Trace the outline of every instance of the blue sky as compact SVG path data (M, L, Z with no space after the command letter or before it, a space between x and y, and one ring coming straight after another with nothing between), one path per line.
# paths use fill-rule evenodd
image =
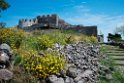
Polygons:
M21 19L25 18L30 19L34 18L39 15L47 14L51 14L55 13L57 14L63 19L69 23L74 24L91 25L96 25L98 26L98 30L100 33L100 31L106 36L108 32L114 32L115 28L124 24L124 0L5 0L10 3L11 7L2 13L2 18L1 16L0 21L6 22L8 27L14 26L18 24L18 20Z

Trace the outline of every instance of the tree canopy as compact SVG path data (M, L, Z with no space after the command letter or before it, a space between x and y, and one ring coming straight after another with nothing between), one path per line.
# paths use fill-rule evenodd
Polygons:
M0 12L5 10L11 6L4 0L0 0Z
M109 42L112 41L118 41L122 40L122 39L121 35L116 33L114 34L108 33L108 37L107 37Z

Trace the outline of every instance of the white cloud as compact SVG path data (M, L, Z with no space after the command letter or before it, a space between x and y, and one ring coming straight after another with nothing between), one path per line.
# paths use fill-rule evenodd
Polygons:
M74 16L71 18L66 18L66 21L72 23L72 24L76 24L91 25L97 25L98 27L98 32L101 31L102 31L102 32L105 36L105 41L107 41L106 37L108 33L113 33L114 32L116 27L119 26L124 25L124 16L123 15L117 16L112 16L100 15L86 14L88 15L83 15L75 16L74 18Z
M102 32L105 36L105 41L107 41L107 40L106 38L108 33L114 33L116 27L122 25L124 25L124 15L120 15L116 16L107 15L103 14L104 15L99 14L95 14L91 12L89 8L82 5L77 5L73 7L73 11L72 12L68 12L68 14L66 14L70 16L65 16L64 15L64 19L68 22L72 24L81 24L85 26L86 25L97 25L98 27L98 32L101 31L102 31Z

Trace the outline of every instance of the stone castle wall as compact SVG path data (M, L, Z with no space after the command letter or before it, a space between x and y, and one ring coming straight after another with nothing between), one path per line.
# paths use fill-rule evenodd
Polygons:
M19 27L22 28L29 27L35 24L37 24L37 19L32 19L34 20L30 19L30 20L25 19L21 19L23 20L19 20Z
M97 26L88 26L76 25L72 25L66 22L62 19L60 19L58 15L54 14L50 15L46 15L38 16L34 19L26 20L28 19L23 19L19 21L18 27L27 31L30 31L38 29L44 29L44 27L47 28L45 27L50 28L55 28L59 29L72 30L77 31L86 35L91 36L96 36L97 38Z
M66 29L69 30L73 30L77 32L82 33L85 35L92 36L96 36L97 38L97 26L87 26L75 25L77 26L72 26L69 28Z
M34 19L29 19L31 20L25 19L20 20L18 25L20 29L21 28L28 28L26 27L31 28L35 27L34 26L38 27L36 26L41 27L46 27L46 26L54 28L60 28L70 25L63 20L58 17L58 15L54 14L50 15L46 15L38 16Z
M57 15L53 14L54 15L50 15L44 16L46 15L41 16L37 16L38 22L38 24L43 24L45 26L57 27L58 26L58 22L59 18Z

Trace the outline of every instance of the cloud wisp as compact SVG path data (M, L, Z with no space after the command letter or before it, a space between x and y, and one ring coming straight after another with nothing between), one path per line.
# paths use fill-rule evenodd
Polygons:
M86 25L97 25L98 27L98 33L101 31L105 36L105 41L107 41L107 40L106 38L108 33L114 33L116 27L119 26L124 25L124 15L110 16L112 15L105 14L101 14L103 15L96 13L92 13L90 8L87 7L82 5L75 5L73 8L73 12L67 12L69 16L63 16L66 21L72 24L80 24L85 26Z

